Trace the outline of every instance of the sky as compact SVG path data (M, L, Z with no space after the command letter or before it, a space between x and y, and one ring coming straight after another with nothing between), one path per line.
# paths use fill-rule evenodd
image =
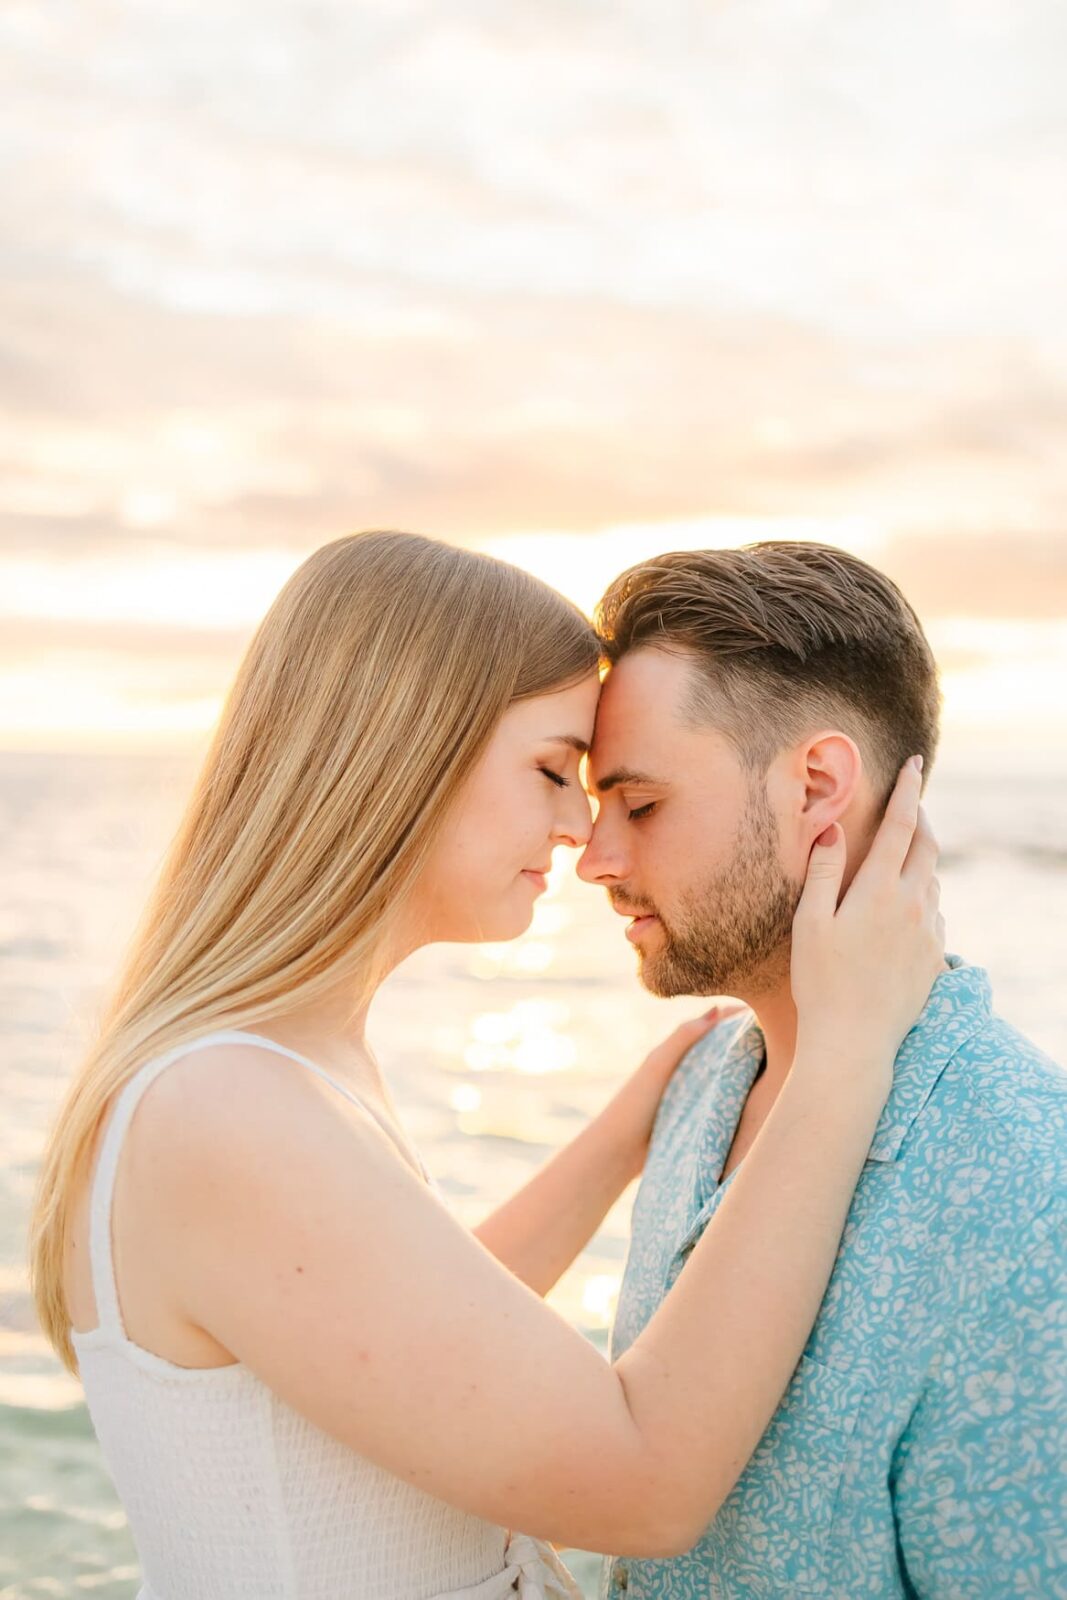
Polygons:
M589 605L618 568L660 550L779 537L818 538L853 550L891 573L919 611L943 668L947 737L968 745L1067 751L1067 209L1065 205L1067 10L1056 0L654 0L456 0L446 8L426 0L211 0L4 0L0 19L0 747L138 746L204 737L253 627L288 574L319 543L362 527L405 527L518 559Z

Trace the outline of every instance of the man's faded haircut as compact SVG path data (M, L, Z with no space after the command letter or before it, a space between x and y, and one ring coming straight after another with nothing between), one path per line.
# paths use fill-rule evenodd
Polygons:
M714 726L728 738L748 771L763 776L777 753L829 721L856 740L883 810L905 760L920 752L928 775L938 744L941 697L935 660L917 615L892 579L844 550L814 542L768 541L730 549L669 553L635 565L613 580L596 608L595 623L609 665L636 648L651 647L691 657L696 665L683 713L694 726Z

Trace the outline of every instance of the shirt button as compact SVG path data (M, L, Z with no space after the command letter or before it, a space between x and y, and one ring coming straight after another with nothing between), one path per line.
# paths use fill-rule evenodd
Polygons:
M613 1582L617 1590L622 1591L626 1591L628 1587L628 1569L624 1562L617 1562L613 1569Z

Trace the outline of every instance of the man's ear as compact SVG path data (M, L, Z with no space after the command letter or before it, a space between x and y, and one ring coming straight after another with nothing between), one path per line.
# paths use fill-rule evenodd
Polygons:
M855 741L839 729L829 728L809 737L796 748L793 766L796 800L798 804L797 820L808 845L829 825L839 821L852 806L860 790L864 772L862 757Z

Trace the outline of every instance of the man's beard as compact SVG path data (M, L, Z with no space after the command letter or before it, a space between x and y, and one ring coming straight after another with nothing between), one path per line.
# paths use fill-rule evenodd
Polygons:
M780 843L775 818L764 793L752 785L749 807L741 818L732 854L725 868L689 890L668 924L655 906L647 907L660 918L660 946L641 957L640 978L645 987L657 996L743 994L747 998L777 984L787 972L793 919L803 886L790 881L779 864ZM637 910L641 899L620 893L619 898Z

